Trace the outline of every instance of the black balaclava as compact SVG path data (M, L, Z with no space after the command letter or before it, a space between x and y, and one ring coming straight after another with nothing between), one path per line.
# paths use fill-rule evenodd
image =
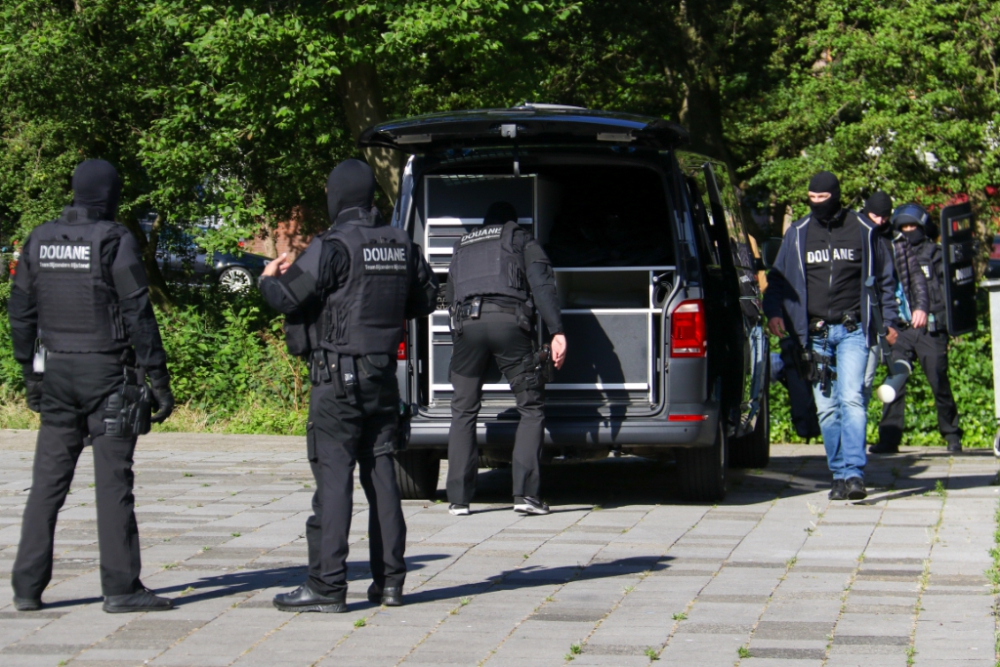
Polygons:
M489 206L485 215L484 221L483 225L501 225L511 221L517 221L518 217L516 209L509 202L503 201L496 201Z
M868 199L862 211L863 214L871 213L881 217L884 222L876 227L876 232L883 236L890 237L892 233L892 226L890 219L893 210L891 196L881 191L873 193Z
M827 223L834 219L841 210L841 197L839 181L835 175L827 171L821 171L811 178L808 188L809 192L828 193L832 194L826 201L818 203L809 203L812 214L820 223Z
M72 187L74 194L73 205L97 211L100 219L113 220L116 215L121 193L122 184L118 174L114 167L107 161L98 159L90 159L82 162L76 167L72 179Z
M339 214L346 209L358 207L371 208L373 204L376 184L374 174L366 162L356 159L348 159L337 165L329 175L327 182L327 195L328 211L331 222L335 222Z
M924 228L921 226L917 226L916 229L909 231L902 231L900 232L907 240L911 245L918 245L926 239L926 234Z

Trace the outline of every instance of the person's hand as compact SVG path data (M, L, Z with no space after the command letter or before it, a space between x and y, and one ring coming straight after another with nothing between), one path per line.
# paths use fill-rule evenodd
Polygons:
M914 328L921 328L925 326L927 322L927 313L922 310L916 310L912 312L911 323Z
M898 331L892 327L888 327L887 330L886 337L885 335L887 341L890 345L894 345L898 337Z
M565 336L562 334L557 334L552 337L551 345L552 357L554 365L556 369L561 369L564 363L567 344Z
M782 317L773 317L768 322L768 329L774 336L783 337L786 333L784 322Z
M292 264L287 261L287 253L282 253L279 257L269 262L262 273L262 276L267 277L276 277L284 274Z
M43 375L31 372L24 374L24 380L26 388L26 395L27 405L30 410L39 414L43 388Z
M169 376L160 376L155 379L150 377L150 387L157 410L150 418L150 423L162 423L169 417L173 410L175 403L170 387Z

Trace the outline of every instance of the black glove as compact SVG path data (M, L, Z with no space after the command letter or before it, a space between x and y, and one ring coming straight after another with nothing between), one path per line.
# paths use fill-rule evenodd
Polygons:
M43 375L32 372L24 372L23 377L26 388L26 396L28 408L32 411L38 413L40 412L42 394L43 392Z
M150 418L150 423L161 423L169 417L173 410L175 404L173 395L170 389L169 376L165 371L158 371L151 370L149 374L151 391L157 410Z

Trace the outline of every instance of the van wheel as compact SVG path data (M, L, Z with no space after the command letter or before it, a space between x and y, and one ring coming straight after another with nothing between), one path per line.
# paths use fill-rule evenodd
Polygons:
M714 502L722 500L725 496L727 483L726 477L728 460L728 439L725 434L724 425L720 419L715 442L709 447L676 448L676 458L678 480L677 484L681 499L696 502Z
M765 386L761 396L760 407L754 431L742 437L735 439L732 445L730 456L730 466L736 468L764 468L769 464L770 448L769 399L769 386Z
M397 483L399 487L401 498L408 500L432 500L436 497L440 466L440 459L435 452L424 450L405 450L394 455L394 464Z

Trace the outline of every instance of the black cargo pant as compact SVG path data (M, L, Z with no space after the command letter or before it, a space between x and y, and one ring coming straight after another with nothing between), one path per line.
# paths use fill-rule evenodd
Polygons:
M120 354L69 354L49 353L46 363L41 404L41 422L34 461L32 483L23 517L21 537L11 577L15 596L38 600L52 577L54 536L58 512L63 505L73 479L76 464L88 436L93 447L101 582L103 595L125 595L141 589L140 575L141 563L138 531L134 511L133 480L132 468L136 437L112 437L104 434L103 413L107 397L120 389L124 381Z
M917 359L926 376L934 396L938 419L939 432L948 443L961 443L962 431L958 424L957 407L951 390L948 372L948 336L945 332L929 333L923 328L918 329L910 328L900 332L897 341L892 347L893 359L904 359L912 363ZM879 429L880 443L896 447L901 443L904 427L905 399L906 389L905 385L900 391L895 401L884 407Z
M502 313L484 313L480 319L462 321L462 334L455 334L450 376L454 391L451 403L452 419L448 447L447 495L450 503L468 505L474 497L478 467L478 451L476 439L476 423L481 404L483 379L491 358L495 358L499 368L510 382L512 373L534 349L531 336L519 326L514 316ZM542 389L526 389L514 394L520 418L516 433L512 459L513 496L538 496L540 487L539 465L544 429L544 395Z
M312 387L307 432L307 451L316 486L312 501L313 515L306 522L310 588L325 596L337 593L347 588L348 537L352 518L354 485L353 474L356 463L360 465L360 480L369 504L368 537L371 573L375 583L383 587L403 586L406 569L404 558L406 528L391 454L372 456L395 436L398 420L399 398L395 359L387 355L369 355L356 358L357 387L349 396L339 383L325 383Z

